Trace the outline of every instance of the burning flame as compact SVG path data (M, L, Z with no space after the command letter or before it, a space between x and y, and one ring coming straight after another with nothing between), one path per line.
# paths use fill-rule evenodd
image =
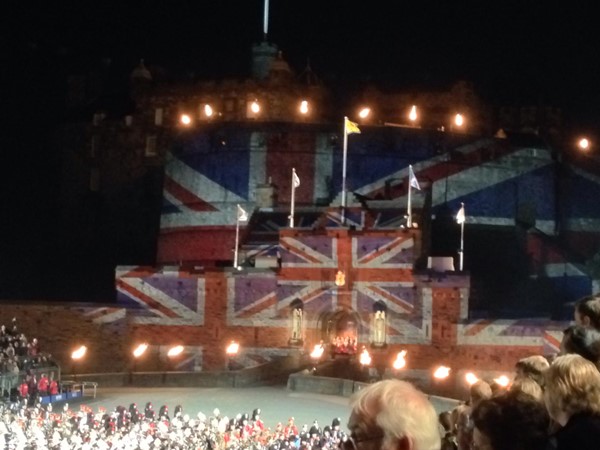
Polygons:
M184 348L182 345L178 345L169 349L167 356L171 358L177 356L183 352Z
M403 350L398 353L396 358L393 364L393 368L397 370L403 369L406 365L406 361L405 357L407 353L407 350Z
M135 358L138 358L144 354L148 347L148 345L147 343L144 343L140 344L134 349L133 354Z
M409 119L414 122L417 118L417 112L416 105L413 105L410 111L409 115Z
M239 351L239 343L238 343L235 341L231 341L231 343L227 346L226 350L226 354L229 355L236 355Z
M72 359L76 360L80 359L84 357L87 351L87 347L84 345L83 345L79 347L79 348L72 352L72 356L71 354Z
M504 388L509 387L507 386L511 383L510 382L509 378L505 375L502 375L498 377L493 380L500 386Z
M369 353L366 348L363 348L362 352L361 352L359 360L361 365L366 366L371 364L372 359Z
M324 348L322 344L318 344L316 345L315 345L313 350L310 355L312 359L320 359L324 352Z
M446 379L449 375L451 370L449 367L443 366L439 366L435 371L433 375L435 379Z
M478 380L478 378L474 373L470 372L469 372L465 375L465 379L468 384L471 385L475 384Z

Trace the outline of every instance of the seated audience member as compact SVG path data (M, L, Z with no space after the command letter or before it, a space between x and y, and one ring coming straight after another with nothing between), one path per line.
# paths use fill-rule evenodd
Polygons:
M536 401L530 396L521 392L507 392L507 393L482 401L473 409L472 418L474 423L473 442L472 450L546 450L549 442L548 429L550 422L549 416L543 404Z
M556 450L597 450L600 446L600 373L594 364L577 354L565 354L557 357L545 374L546 384L544 399L548 412L560 427L553 435Z
M575 305L574 318L576 324L595 329L600 331L600 294L594 294L582 298L577 301Z
M534 355L529 357L523 358L518 361L515 366L515 380L526 377L531 379L538 383L543 389L544 383L544 373L550 365L548 359L541 355Z
M341 450L354 450L358 448L385 449L440 450L441 442L438 421L438 416L433 406L425 395L411 384L407 382L395 379L388 379L371 384L357 392L351 398L351 405L352 409L348 423L350 434L340 445Z
M525 394L529 395L536 400L543 403L543 390L541 386L535 381L531 378L525 377L520 378L516 378L511 385L508 392L521 392Z
M565 329L563 334L563 338L561 342L561 354L577 354L592 362L598 367L600 367L600 331L580 325L573 325Z

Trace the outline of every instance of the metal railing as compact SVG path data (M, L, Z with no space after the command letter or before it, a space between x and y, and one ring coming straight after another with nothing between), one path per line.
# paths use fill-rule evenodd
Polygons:
M0 394L4 397L10 396L10 393L13 388L18 388L21 383L25 380L28 372L26 370L22 370L17 374L5 372L0 373ZM61 375L61 370L59 366L55 365L49 365L47 366L39 366L28 369L29 373L33 374L38 380L42 374L46 374L50 380L55 379L60 385Z

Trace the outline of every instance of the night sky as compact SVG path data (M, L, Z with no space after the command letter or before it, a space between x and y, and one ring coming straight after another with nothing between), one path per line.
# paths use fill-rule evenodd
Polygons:
M597 51L600 36L591 2L523 1L484 2L480 1L346 2L331 0L270 0L269 41L277 44L293 67L301 71L309 58L313 70L324 79L340 82L369 81L391 86L446 86L460 78L472 81L478 90L489 99L502 103L540 102L559 104L580 120L599 116L600 90L596 81L600 78L600 64ZM263 0L239 0L140 2L106 0L50 2L32 11L21 5L12 17L15 30L12 36L22 52L55 53L72 66L87 63L86 58L110 58L116 70L129 72L142 57L150 65L191 73L205 79L248 74L250 45L263 39Z
M141 57L150 65L180 76L193 74L201 80L227 76L241 79L249 74L251 45L263 39L263 0L239 0L135 2L125 1L65 1L57 2L8 2L3 12L2 27L7 52L3 54L3 71L9 75L3 111L9 116L2 133L1 161L5 173L0 188L4 211L0 218L0 298L43 297L45 288L31 289L36 272L47 278L40 286L55 285L56 266L69 273L69 261L57 259L60 243L56 241L56 193L60 187L58 149L51 138L67 117L65 106L66 81L68 74L83 74L109 61L117 95ZM270 0L269 41L276 44L292 67L301 72L309 59L313 71L328 84L361 85L368 83L391 88L445 88L461 78L472 82L480 95L497 105L546 104L562 107L569 123L584 131L596 126L600 115L600 59L598 53L600 30L591 2L522 1L488 2L419 1L405 2L374 1L357 3L332 0Z

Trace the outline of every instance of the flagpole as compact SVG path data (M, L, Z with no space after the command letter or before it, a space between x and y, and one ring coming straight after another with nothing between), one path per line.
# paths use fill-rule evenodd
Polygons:
M409 168L408 188L408 192L407 213L407 227L410 228L412 227L412 209L411 200L412 186L410 174L410 166Z
M291 195L291 209L289 218L290 220L289 224L290 228L294 228L294 220L295 198L295 189L296 191L295 182L295 168L293 168L292 171L292 177L291 188L292 186Z
M464 228L465 220L463 219L461 223L461 235L460 240L459 261L459 270L463 272L464 254ZM461 208L464 208L464 203L461 203Z
M241 205L237 204L236 213L236 235L235 240L234 261L234 268L238 270L238 256L239 236L239 225L240 219L239 221L240 206Z
M345 225L346 201L346 179L347 157L347 148L348 142L347 123L348 119L345 115L344 120L343 145L343 162L342 185L342 197L341 204L342 208L341 215L341 221L342 225Z

